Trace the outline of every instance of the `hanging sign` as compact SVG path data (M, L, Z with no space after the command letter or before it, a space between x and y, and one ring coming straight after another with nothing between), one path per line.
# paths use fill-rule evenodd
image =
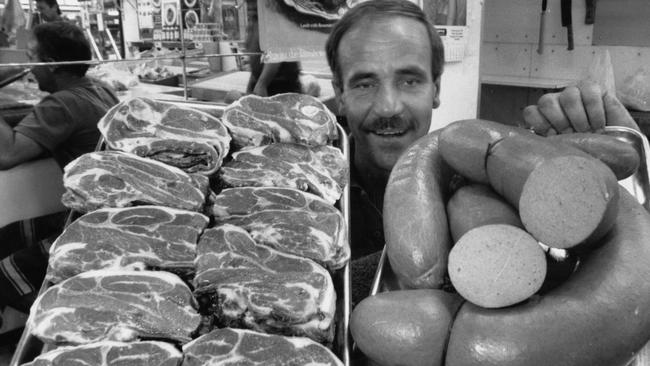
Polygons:
M265 52L263 62L298 61L308 59L321 58L325 56L325 43L333 25L346 11L362 2L371 0L257 0L261 49ZM422 6L422 0L410 0L418 5Z

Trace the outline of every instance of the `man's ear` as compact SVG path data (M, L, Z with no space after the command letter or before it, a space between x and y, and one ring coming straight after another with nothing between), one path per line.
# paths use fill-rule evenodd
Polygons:
M435 92L433 100L432 107L434 109L438 108L440 104L440 94L441 76L438 76L434 81L435 88Z
M340 82L337 77L333 77L332 81L332 85L335 95L335 99L338 109L338 115L345 115L345 104L342 95L343 94L341 84L340 86Z

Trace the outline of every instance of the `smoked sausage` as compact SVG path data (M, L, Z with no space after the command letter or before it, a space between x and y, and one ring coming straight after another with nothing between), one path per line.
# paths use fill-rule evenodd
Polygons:
M391 267L399 281L408 288L441 288L445 282L447 259L451 245L445 208L448 186L452 173L447 164L443 162L439 152L438 143L439 133L436 131L422 137L412 144L400 157L391 172L385 192L383 215L387 254Z
M453 324L446 357L446 366L498 365L503 366L624 366L650 338L650 238L650 215L628 192L621 188L618 214L614 227L604 239L604 243L581 259L582 263L566 282L544 295L513 307L501 309L486 309L467 303L463 305Z

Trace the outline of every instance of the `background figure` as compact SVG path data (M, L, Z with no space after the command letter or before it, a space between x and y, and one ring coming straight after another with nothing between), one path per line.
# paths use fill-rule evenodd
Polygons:
M34 66L31 70L38 83L40 89L50 93L37 104L31 112L13 127L0 118L0 169L5 170L20 164L49 156L55 159L61 168L78 156L95 150L100 134L96 126L99 119L104 116L108 109L119 102L111 88L85 76L89 65L83 64L51 66L53 65ZM36 296L45 275L50 244L62 230L65 218L65 212L14 223L0 229L0 275L0 310L8 305L26 313ZM31 62L79 61L92 59L90 45L79 27L67 22L50 22L36 26L28 43L27 55Z
M300 62L262 63L260 56L251 56L250 61L251 75L247 87L247 93L252 93L261 96L271 96L276 94L290 92L301 93L300 72ZM248 23L246 31L246 52L261 52L259 40L259 26L256 0L247 0Z
M36 10L39 12L42 22L49 22L60 21L64 20L61 15L62 13L59 7L57 0L36 0Z

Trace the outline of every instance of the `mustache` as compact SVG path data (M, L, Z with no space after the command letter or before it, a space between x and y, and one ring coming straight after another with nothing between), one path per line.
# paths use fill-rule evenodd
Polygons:
M372 130L395 129L404 129L408 127L411 123L409 120L401 116L393 116L386 118L376 118L366 125L366 128Z

